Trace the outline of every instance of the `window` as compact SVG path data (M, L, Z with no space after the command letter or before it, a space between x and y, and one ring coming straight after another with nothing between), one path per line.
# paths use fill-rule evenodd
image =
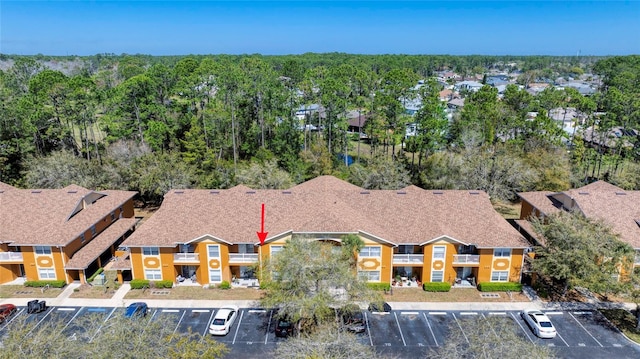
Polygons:
M509 273L508 271L493 271L491 277L491 281L494 282L507 282Z
M91 231L92 237L95 237L97 233L96 228L96 226L94 225L91 226Z
M510 257L511 253L511 249L509 248L495 248L494 251L494 257Z
M55 270L52 268L40 268L39 271L39 278L42 280L55 280L56 278Z
M35 246L35 250L36 254L41 255L51 255L52 251L50 246Z
M86 233L81 233L80 238L81 243L84 243L86 241L85 234Z
M271 245L270 248L270 254L273 255L279 252L283 249L283 246L281 245Z
M444 246L434 246L433 249L433 259L444 259L445 257L446 247Z
M207 246L208 250L208 256L211 258L220 258L220 252L219 245L209 245Z
M210 269L209 272L209 278L210 282L221 282L222 280L221 273L221 269Z
M162 277L161 270L157 269L145 269L145 279L150 280L162 280Z
M148 256L158 256L159 254L159 248L157 247L143 247L143 255Z
M444 271L442 270L438 271L432 271L431 276L431 282L443 282L444 276Z
M110 217L111 217L111 221L113 222L117 219L116 218L115 212L111 212Z
M358 271L358 277L367 281L375 282L379 282L380 280L380 271Z
M381 257L381 247L379 246L364 246L359 253L359 257Z

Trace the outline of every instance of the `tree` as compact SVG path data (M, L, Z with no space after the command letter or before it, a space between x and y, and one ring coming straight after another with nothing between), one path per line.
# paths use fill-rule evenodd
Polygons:
M628 282L623 278L619 279L622 270L628 273L632 272L627 266L634 261L635 252L631 246L619 240L618 235L613 232L610 227L600 221L593 220L585 217L579 212L562 212L548 216L544 219L534 218L532 223L536 232L540 235L544 242L543 246L536 248L536 255L533 265L533 269L543 276L550 278L560 287L560 293L563 297L571 286L581 286L599 294L618 293L627 289Z
M349 260L354 270L356 267L357 258L359 253L365 245L364 241L356 234L348 234L342 237L341 242L342 248L346 258Z
M176 325L161 317L132 319L117 314L105 321L102 315L97 314L79 317L74 322L74 326L79 329L71 332L64 322L55 320L43 322L27 320L23 315L8 324L2 339L2 357L9 359L26 359L47 358L56 359L95 358L99 359L116 358L206 358L211 359L223 357L228 351L225 345L210 337L191 332L181 333L168 329Z
M368 289L365 282L354 275L350 263L344 260L343 253L332 244L300 236L294 236L286 244L283 249L267 261L263 266L261 273L261 283L265 288L265 294L260 303L267 308L279 308L278 315L282 317L286 317L298 324L299 333L303 331L311 331L318 325L335 319L334 309L355 301L362 301L379 300L372 291Z
M357 185L366 189L400 189L406 187L411 183L409 173L406 169L404 163L399 161L391 161L390 159L379 156L369 161L366 166L359 164L355 164L349 167L349 178L352 183Z
M460 319L450 325L448 336L443 345L430 352L431 356L443 359L471 358L478 359L489 359L501 357L508 358L519 358L524 357L538 359L546 359L555 357L553 349L549 347L536 344L516 334L521 328L515 322L508 318L502 318L494 316L480 316L467 319ZM464 332L459 328L464 326Z
M236 178L238 182L254 189L283 189L290 188L293 184L290 175L285 171L279 168L276 160L270 160L262 164L258 163L251 163L247 168L243 168L238 171Z

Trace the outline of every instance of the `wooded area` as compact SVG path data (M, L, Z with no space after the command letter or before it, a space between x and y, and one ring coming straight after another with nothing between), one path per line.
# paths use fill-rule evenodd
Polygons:
M638 130L640 123L640 56L602 58L588 57L566 57L355 55L336 53L281 56L244 55L162 57L103 54L81 58L0 56L5 69L0 74L0 181L20 187L57 188L74 183L88 188L137 190L145 201L158 202L170 188L229 188L241 182L255 188L285 188L319 175L332 174L369 189L398 188L411 184L425 188L486 190L495 199L513 199L518 191L565 189L600 178L626 189L640 189L639 137L612 138L613 146L594 146L584 141L580 131L568 135L549 114L556 108L573 108L582 122L576 127L591 128L605 143L612 129ZM501 71L518 75L517 84L510 84L499 97L497 88L487 85L475 92L463 92L464 106L447 117L447 104L438 96L443 87L434 77L442 71L456 72L463 79ZM584 95L572 88L550 86L535 95L527 91L532 82L553 82L556 77L575 78L589 74L600 79L600 87L595 94ZM362 134L349 130L347 113L351 110L366 120ZM420 107L412 114L407 112L406 103L419 99ZM406 136L407 124L415 124L416 135ZM297 114L314 104L322 110Z

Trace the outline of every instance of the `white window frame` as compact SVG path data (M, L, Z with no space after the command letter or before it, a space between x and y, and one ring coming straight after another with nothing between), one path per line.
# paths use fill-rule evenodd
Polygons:
M84 243L86 241L86 237L84 232L80 234L80 239L81 243Z
M431 282L444 282L444 270L432 270L431 273ZM437 273L442 275L441 276L440 280L435 280L433 275Z
M446 246L440 245L436 245L438 246L433 246L432 251L432 259L440 259L444 260L446 257ZM436 252L436 249L442 249L442 253Z
M369 270L359 270L358 273L358 277L367 281L368 282L380 282L381 275L379 270L367 271Z
M222 281L222 270L220 269L211 269L210 267L209 272L209 282L212 283L218 283ZM220 279L218 280L214 280L215 275L216 276Z
M493 256L496 257L510 257L511 255L511 248L494 248L494 252Z
M144 271L145 279L154 281L155 280L162 280L162 271L159 269L145 269Z
M492 271L491 276L491 282L508 282L509 280L509 271Z
M358 255L360 257L365 258L380 258L382 254L382 247L380 246L364 246L360 251ZM371 253L373 252L378 252L376 253Z
M218 244L210 244L208 245L207 246L207 254L209 258L215 258L219 259L220 257L220 245ZM216 248L217 250L217 255L213 255L211 254L211 250L212 248Z
M142 255L145 256L159 256L159 247L143 247L142 250Z
M91 229L92 238L96 236L97 234L97 229L95 224L93 225L92 225L90 229Z
M51 246L36 246L35 245L34 250L37 255L50 255L52 254L52 250Z
M57 277L54 268L39 268L38 271L39 279L42 280L55 280Z
M270 255L273 256L273 255L278 253L283 250L284 246L282 245L270 245Z
M115 212L111 212L110 214L111 222L113 222L117 219L116 218Z

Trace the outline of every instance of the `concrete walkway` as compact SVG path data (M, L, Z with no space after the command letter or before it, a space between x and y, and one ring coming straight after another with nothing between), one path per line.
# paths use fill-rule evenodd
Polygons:
M388 302L394 310L470 311L520 311L528 308L544 310L592 310L600 308L625 308L629 310L635 309L635 303L626 303L592 302L588 303L572 302L543 302L531 288L525 286L522 291L532 301L522 302L394 302ZM49 306L98 307L124 307L135 301L143 301L153 308L219 308L225 305L232 304L237 305L242 308L258 308L258 302L251 300L200 300L196 299L182 300L152 299L124 299L125 296L131 288L128 283L123 284L110 299L70 298L75 288L79 287L79 283L73 283L68 285L62 293L55 298L42 298ZM20 306L26 306L28 301L34 298L8 298L0 300L0 304L9 303Z

